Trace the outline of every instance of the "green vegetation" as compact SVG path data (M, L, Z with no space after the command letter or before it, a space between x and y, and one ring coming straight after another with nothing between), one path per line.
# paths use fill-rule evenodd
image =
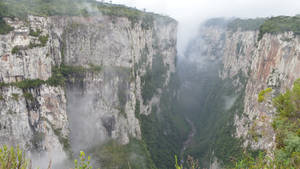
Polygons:
M91 165L91 158L90 156L86 157L85 153L82 151L80 151L80 153L79 160L75 159L77 160L74 160L75 168L73 169L92 169L93 167Z
M31 29L30 28L30 32L29 35L35 37L39 37L42 32L40 29L38 29L35 31Z
M66 81L67 80L72 77L80 76L80 77L84 75L84 73L90 72L95 73L99 73L101 70L101 66L96 66L94 65L87 68L85 68L81 66L73 66L61 65L60 67L56 66L52 68L52 75L48 80L32 79L27 79L22 81L10 83L6 83L0 82L0 87L14 86L19 88L22 89L28 89L40 87L41 85L46 84L52 86L64 86L64 85ZM27 97L31 97L28 93Z
M156 17L164 18L166 22L167 21L174 21L171 18L164 16L157 15L153 13L147 13L139 10L135 8L128 7L123 5L116 5L108 3L98 2L95 0L2 0L0 4L0 34L6 34L13 29L7 25L3 21L1 17L15 17L20 18L25 20L28 15L43 16L83 16L85 17L98 15L100 13L107 15L111 17L124 17L128 18L131 22L132 26L138 23L142 22L142 27L145 29L150 29L153 25L153 18ZM30 35L37 37L40 32L38 30L34 31L30 31Z
M139 113L141 112L136 112L137 116L140 120L141 124L142 136L143 140L146 144L147 148L150 153L152 159L157 168L162 169L166 169L173 168L175 163L174 158L174 154L179 154L182 144L187 137L189 129L188 124L184 120L182 113L181 115L177 106L179 105L177 97L174 93L178 88L179 80L177 75L173 74L170 81L169 86L164 87L162 90L161 99L159 105L153 105L151 114L147 116ZM139 109L139 102L137 102L136 108Z
M260 103L264 101L265 101L265 97L267 97L267 96L271 91L272 93L272 89L271 88L267 88L267 89L260 91L260 93L258 95L258 102Z
M29 92L24 92L23 96L24 96L26 100L28 100L33 101L34 99L33 95Z
M153 162L150 157L150 155L146 148L146 146L143 141L131 138L129 144L125 145L121 145L115 141L113 140L112 140L105 144L104 145L92 148L90 151L97 162L103 166L107 169L113 169L117 168L128 169L143 169L141 168L150 169L156 169L156 168Z
M104 14L109 16L122 17L127 17L131 22L133 27L136 23L138 23L141 18L142 18L143 14L141 11L133 8L128 7L121 5L98 5L98 8L100 12Z
M257 18L253 19L235 19L229 22L227 28L229 30L235 32L239 29L242 31L248 31L259 30L260 26L264 23L266 19L264 18Z
M11 31L15 29L14 28L10 26L5 22L1 16L0 14L0 34L7 34ZM1 6L1 2L0 4ZM0 9L1 11L1 7Z
M280 16L276 17L272 17L266 20L261 26L259 30L259 35L258 40L262 39L263 35L266 33L276 34L279 33L291 31L295 33L296 34L300 34L300 16L292 16L294 17L286 16Z
M27 159L26 160L25 154L19 147L15 148L11 146L11 148L5 145L0 148L0 169L31 169L31 160ZM75 159L74 162L74 169L93 169L93 167L91 165L91 158L90 156L86 156L84 152L82 151L80 151L79 159ZM48 169L51 169L51 162L49 162L49 164Z
M60 143L63 145L63 150L64 148L65 152L69 153L69 155L72 155L71 150L70 140L68 138L64 137L61 131L61 129L57 129L51 125L52 129L53 129L54 133L58 138ZM49 124L51 124L50 122Z
M45 46L48 41L49 35L44 35L46 36L39 36L39 40L41 44L41 46Z
M3 95L1 93L0 95L0 101L4 101L5 99Z
M31 141L33 145L34 146L36 147L34 148L38 148L39 146L45 138L45 134L41 132L34 132L34 134L31 140Z
M29 169L29 160L26 159L24 154L22 150L18 147L17 148L11 147L5 145L0 148L0 169Z
M17 46L13 47L13 48L11 52L13 54L18 54L20 50L21 49Z
M294 82L294 86L292 90L287 90L286 93L278 95L277 97L273 99L273 103L276 108L278 113L273 121L273 127L275 131L276 135L276 148L274 152L275 156L273 160L264 154L261 154L256 158L251 157L251 156L240 161L236 165L236 169L243 168L259 169L263 168L267 169L280 168L300 168L300 113L300 78Z
M224 27L228 24L228 20L227 20L224 18L214 18L207 20L204 25L207 27L213 26Z
M164 64L162 59L164 58L158 54L154 56L153 57L152 69L148 68L146 73L145 75L141 77L142 89L142 96L144 103L145 104L149 102L155 94L157 94L159 88L163 88L166 78L166 74L167 68Z
M30 42L29 47L31 49L37 47L42 47L46 46L46 45L48 41L49 35L44 35L46 36L40 35L38 37L39 43L36 43ZM32 33L35 35L38 35L34 33Z
M91 5L97 3L96 1L92 0L75 0L77 1L71 0L25 0L1 0L3 1L0 7L8 9L1 13L1 16L12 17L24 18L29 15L45 16L62 15L77 16L82 14L82 9L85 9L84 3L91 3Z
M12 93L12 97L15 101L19 101L19 94L15 93Z

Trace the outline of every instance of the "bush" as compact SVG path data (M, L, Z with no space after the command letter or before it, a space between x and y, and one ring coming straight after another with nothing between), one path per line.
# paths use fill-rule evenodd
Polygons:
M5 145L0 148L0 168L3 169L29 169L29 162L25 157L25 155L19 147L16 148L12 147L9 148L9 147Z
M257 18L255 19L235 19L232 21L228 23L227 29L234 32L240 29L243 31L252 31L259 30L260 26L265 22L265 18Z
M275 157L272 159L265 155L262 155L257 158L246 158L237 163L236 168L250 168L257 169L264 168L268 169L279 168L300 168L300 135L299 131L300 125L300 79L297 79L294 83L292 90L287 90L286 93L281 94L273 99L273 103L278 113L274 119L272 125L274 129L276 134L276 138L275 140L276 144L276 148L274 152Z
M11 31L15 29L14 28L6 24L6 23L0 15L0 34L7 34ZM1 11L1 7L0 9Z
M39 36L39 40L41 44L42 47L46 46L46 44L48 41L49 35L44 35L46 36Z
M12 50L11 52L12 54L16 54L19 53L20 50L19 47L15 46Z
M15 93L12 93L12 97L15 101L19 101L19 94Z
M9 147L6 145L5 145L0 148L0 169L31 169L31 162L28 161L30 160L25 158L25 154L19 147L15 148L13 146ZM86 157L85 153L82 151L80 151L80 155L78 160L74 160L74 164L75 168L73 169L93 169L93 168L90 163L91 159L91 157L90 156ZM48 169L51 169L51 161L50 161Z
M86 157L85 153L82 151L80 151L80 155L79 160L74 160L75 168L73 169L92 169L92 166L90 164L91 157L90 156Z
M293 32L296 34L300 34L300 16L296 16L292 17L288 16L280 16L276 17L272 17L266 20L261 26L259 30L259 35L258 40L262 39L263 35L266 33L276 34L279 33L292 31Z
M34 99L33 95L29 92L24 92L23 96L24 96L26 100L30 100L33 101Z
M260 91L260 93L258 95L258 102L260 103L264 101L267 94L268 94L273 90L271 88L267 88L267 89Z
M39 37L41 33L41 30L38 29L35 31L31 29L30 30L29 36L30 34L30 36Z

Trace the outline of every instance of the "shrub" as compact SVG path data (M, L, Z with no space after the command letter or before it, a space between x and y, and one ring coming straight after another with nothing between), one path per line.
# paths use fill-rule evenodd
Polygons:
M243 31L252 31L259 30L260 26L265 22L265 19L263 18L258 18L254 19L235 19L229 23L228 24L227 29L234 32L238 30L239 29L241 29Z
M15 101L19 101L19 94L15 93L12 93L12 97Z
M271 88L267 88L267 89L260 91L259 95L258 96L258 102L260 103L264 101L267 94L268 94L273 90Z
M46 36L39 36L39 40L41 44L42 47L45 46L48 41L49 35L44 35Z
M278 113L274 119L272 125L274 129L276 134L276 138L275 140L276 144L276 148L274 152L275 157L272 159L265 155L262 155L257 158L246 158L237 163L236 168L244 168L259 169L264 168L268 169L279 168L300 168L300 134L299 136L300 120L300 79L297 79L294 83L292 90L287 90L286 93L281 94L273 99L273 103ZM270 92L271 90L269 89L262 93Z
M33 95L29 92L24 92L23 96L24 96L26 100L28 100L33 101L34 99Z
M30 30L29 36L30 34L30 36L39 37L41 33L41 31L42 30L38 29L35 31L31 29Z
M0 101L4 101L5 99L1 93L0 96Z
M0 15L0 34L7 34L11 31L15 29L7 24L6 23Z
M296 34L300 34L300 16L296 16L292 17L288 16L280 16L276 17L272 17L266 20L260 27L259 31L259 35L258 40L262 39L263 35L266 33L276 34L279 33L292 31L293 32Z
M12 50L11 52L12 54L16 54L19 53L20 50L19 47L15 46Z
M26 160L25 155L19 147L16 148L12 147L9 148L9 147L5 145L0 148L0 168L3 169L28 169L29 163L27 159Z
M82 151L80 151L80 155L79 160L76 160L74 161L75 167L74 169L92 169L92 166L90 164L91 157L90 156L86 157L85 153Z
M45 81L38 79L28 79L18 82L16 82L11 85L13 85L19 88L24 89L34 88L39 87L43 84L45 84Z

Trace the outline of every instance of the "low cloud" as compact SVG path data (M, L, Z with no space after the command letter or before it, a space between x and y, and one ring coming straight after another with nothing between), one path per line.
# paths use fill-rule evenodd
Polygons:
M199 24L208 18L215 17L239 17L246 18L265 17L281 15L295 15L300 13L300 0L284 0L286 1L278 0L187 0L183 1L175 0L112 0L112 3L123 4L140 9L145 9L149 11L171 16L172 17L179 21L178 42L178 50L180 54L182 54L189 40L197 34ZM104 1L109 2L108 0Z

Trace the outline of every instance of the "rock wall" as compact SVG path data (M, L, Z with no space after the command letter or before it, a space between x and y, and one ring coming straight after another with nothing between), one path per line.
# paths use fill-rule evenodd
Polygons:
M155 94L143 102L143 82L141 78L148 72L152 70L152 61L159 59L160 65L164 68L163 85L168 85L171 74L175 72L177 22L169 18L153 15L147 20L140 20L134 23L126 17L102 16L86 17L43 17L29 16L26 22L22 20L5 18L6 22L15 29L6 35L0 35L0 80L1 84L0 97L1 122L0 127L0 139L2 144L10 144L19 145L28 151L33 152L67 152L84 148L91 143L97 144L112 138L123 144L129 143L131 137L141 139L140 123L136 116L136 105L137 101L141 102L139 114L151 114L152 104L158 104L160 97L159 87L155 88ZM57 75L67 77L64 85L52 85L48 82L54 75L55 67L67 66L76 72L63 73Z
M234 117L234 122L235 130L233 136L242 140L242 145L245 149L249 146L254 150L266 150L272 156L272 151L275 147L275 134L272 127L272 119L276 111L272 104L272 98L289 88L291 88L295 80L300 77L299 48L299 36L291 32L272 34L265 34L262 39L258 41L259 30L244 30L240 28L234 31L223 25L209 25L201 28L199 39L205 40L205 45L201 45L205 52L201 54L213 60L220 59L223 65L219 70L219 77L225 80L230 79L236 91L240 91L243 93L242 110L233 111ZM272 88L271 94L265 98L264 102L258 103L258 97L259 92L267 88ZM202 63L203 57L198 59L199 63Z

